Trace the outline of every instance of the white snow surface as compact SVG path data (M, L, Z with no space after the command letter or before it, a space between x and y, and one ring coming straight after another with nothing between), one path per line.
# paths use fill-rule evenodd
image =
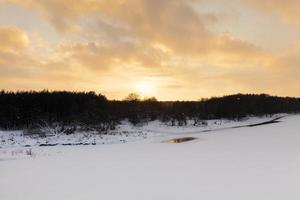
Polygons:
M57 145L70 144L77 145L81 143L86 144L95 144L99 145L106 144L113 144L124 143L143 140L155 140L156 138L161 139L161 137L165 137L183 134L204 132L211 131L221 130L234 127L254 124L269 121L287 114L275 114L277 115L258 117L248 117L238 121L223 119L205 121L207 125L194 126L192 120L187 120L187 126L170 126L158 120L148 122L148 123L138 126L134 126L125 120L119 125L118 125L116 130L109 131L107 134L98 134L94 132L78 132L69 135L63 134L50 137L41 137L24 135L22 130L12 131L0 131L0 149L23 147L32 147L39 146L42 144L48 144ZM1 158L1 151L0 153L0 160Z
M180 200L184 199L193 200L203 199L208 200L300 200L300 115L282 117L279 123L269 124L261 126L236 128L214 129L216 131L192 133L187 132L172 134L163 133L141 140L136 140L122 144L81 146L64 146L42 147L34 146L30 148L5 146L1 149L0 172L0 200L90 200ZM198 138L192 141L178 144L164 142L168 138L176 138L187 136Z

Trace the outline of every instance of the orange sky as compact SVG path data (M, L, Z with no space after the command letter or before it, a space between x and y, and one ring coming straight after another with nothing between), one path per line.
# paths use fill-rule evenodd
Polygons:
M0 0L0 89L11 90L40 90L45 89L54 90L95 91L103 94L112 99L123 99L129 92L137 92L144 96L155 96L161 100L195 100L205 97L236 93L266 93L285 96L300 96L300 1L294 0L112 0Z

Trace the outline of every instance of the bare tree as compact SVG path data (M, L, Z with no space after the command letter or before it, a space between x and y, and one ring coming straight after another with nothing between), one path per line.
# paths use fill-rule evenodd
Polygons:
M136 93L131 93L123 100L128 101L140 101L141 99L140 95Z
M47 122L42 120L42 124L37 124L40 129L40 131L44 134L46 135L44 136L54 136L56 137L62 134L64 134L67 129L65 129L58 123L54 123L52 128Z

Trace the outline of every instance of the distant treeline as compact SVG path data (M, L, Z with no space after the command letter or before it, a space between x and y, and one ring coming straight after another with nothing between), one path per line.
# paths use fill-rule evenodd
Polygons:
M158 119L164 122L168 122L172 125L186 125L186 119L194 120L195 126L207 119L227 118L232 119L240 119L249 115L262 115L280 113L295 113L300 112L300 98L279 97L263 94L259 95L249 94L240 94L221 97L217 97L195 101L184 101L162 102L152 98L143 101L133 98L129 98L122 101L108 100L105 96L91 92L76 92L56 91L52 92L46 91L36 92L32 91L28 92L10 92L0 91L0 128L5 129L25 129L40 125L46 124L50 126L56 122L64 126L83 126L90 127L104 126L108 129L113 129L121 120L128 119L131 123L136 124L143 123L148 121Z

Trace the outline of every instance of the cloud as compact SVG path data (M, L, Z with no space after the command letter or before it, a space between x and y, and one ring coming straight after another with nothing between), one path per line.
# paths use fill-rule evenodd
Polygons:
M144 47L148 48L156 44L164 46L170 50L175 54L180 54L186 56L200 56L217 52L226 55L252 53L256 50L255 46L243 41L230 37L214 34L207 28L207 24L216 23L219 19L212 14L202 14L197 12L193 7L195 0L117 0L113 1L103 0L80 0L76 3L69 0L65 1L55 0L50 1L46 0L8 0L10 1L38 11L55 26L57 30L63 32L77 27L77 31L86 35L86 39L89 38L87 35L102 35L102 39L114 41L130 40L135 41ZM87 28L86 26L89 21L96 21ZM136 45L130 48L135 49ZM86 41L89 42L98 42L96 41Z
M28 38L25 32L24 32L17 28L13 26L0 26L0 51L15 50L22 49L28 46Z
M299 26L300 24L300 1L296 0L242 0L247 3L249 4L247 5L251 5L263 12L265 13L269 13L277 15L281 17L283 21L287 23L292 24Z
M26 32L14 26L0 26L0 66L2 74L2 75L6 73L3 72L8 72L15 71L11 68L15 68L17 67L30 65L34 63L33 58L34 57L31 57L27 51L29 46L29 39ZM22 70L20 69L20 71L24 71Z
M158 67L161 65L160 61L167 55L160 50L147 46L143 47L139 45L128 42L121 42L117 44L102 44L95 42L90 42L88 43L64 43L59 46L56 53L59 55L67 55L63 58L77 63L93 70L107 70L107 69L125 64L139 65L145 67Z

